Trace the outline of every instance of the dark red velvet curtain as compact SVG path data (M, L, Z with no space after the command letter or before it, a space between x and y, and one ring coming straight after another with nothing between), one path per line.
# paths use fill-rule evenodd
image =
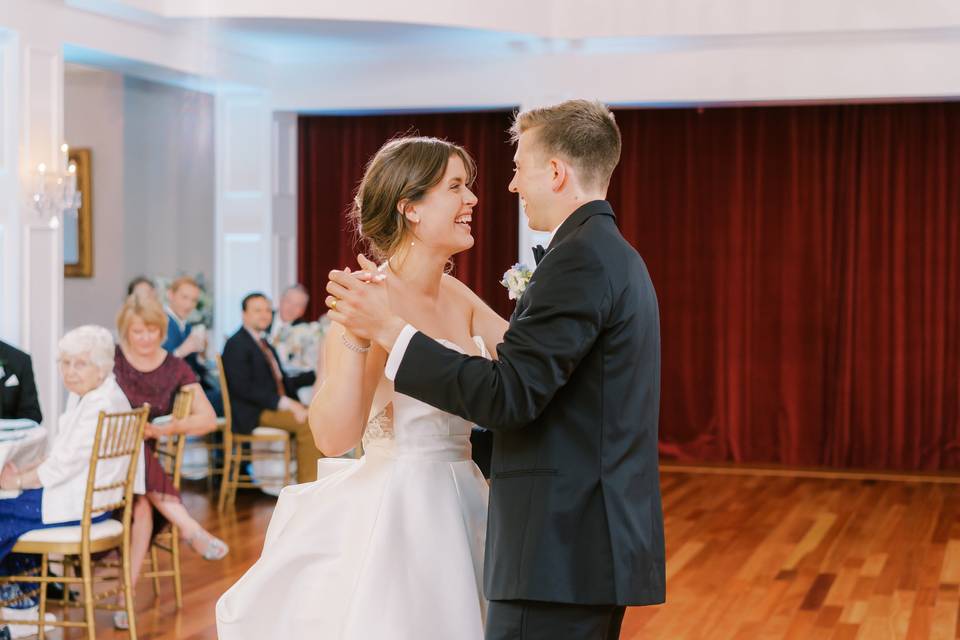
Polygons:
M472 249L455 257L454 275L467 284L502 315L509 316L513 305L499 281L504 271L516 262L518 250L518 204L516 196L506 191L512 176L513 147L508 140L511 111L487 111L483 112L360 116L303 116L299 118L298 251L299 278L312 293L308 313L312 317L322 313L328 272L332 269L355 265L360 247L344 218L368 160L385 141L400 134L415 134L440 137L464 146L478 162L478 176L473 189L480 201L474 212L473 232L476 242Z
M617 111L625 149L610 194L625 236L634 243L649 266L661 305L663 352L661 440L664 456L687 460L909 470L957 470L960 457L960 103Z

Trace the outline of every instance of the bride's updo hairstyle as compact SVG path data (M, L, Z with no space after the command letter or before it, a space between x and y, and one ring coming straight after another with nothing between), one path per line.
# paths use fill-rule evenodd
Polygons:
M476 175L476 165L470 155L461 147L447 141L431 137L399 137L385 143L369 161L349 215L376 260L386 260L397 251L404 242L413 225L398 209L397 204L404 199L414 203L422 199L430 189L442 181L449 159L455 155L460 157L467 171L467 183L472 183Z

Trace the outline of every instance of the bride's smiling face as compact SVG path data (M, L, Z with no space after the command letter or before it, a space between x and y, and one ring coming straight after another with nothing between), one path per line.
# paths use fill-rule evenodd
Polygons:
M473 209L479 201L468 185L469 176L463 161L456 153L448 160L445 172L440 182L430 188L422 199L413 203L401 203L400 207L412 225L413 242L419 242L426 246L452 255L471 248L475 244L471 229Z

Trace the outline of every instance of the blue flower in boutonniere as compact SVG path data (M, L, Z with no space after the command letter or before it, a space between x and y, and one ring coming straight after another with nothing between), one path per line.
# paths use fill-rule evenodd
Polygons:
M525 265L521 263L517 263L505 272L501 283L508 291L508 296L510 300L516 300L523 294L532 276L532 271Z

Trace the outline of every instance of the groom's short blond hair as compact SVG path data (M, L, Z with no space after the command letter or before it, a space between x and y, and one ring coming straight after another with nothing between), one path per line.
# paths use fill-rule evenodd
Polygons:
M582 187L607 189L613 172L619 161L621 150L621 136L613 114L605 105L597 101L578 99L563 102L555 105L527 110L516 114L510 133L515 143L524 132L536 129L536 142L541 150L551 156L558 156L572 164L577 171Z

